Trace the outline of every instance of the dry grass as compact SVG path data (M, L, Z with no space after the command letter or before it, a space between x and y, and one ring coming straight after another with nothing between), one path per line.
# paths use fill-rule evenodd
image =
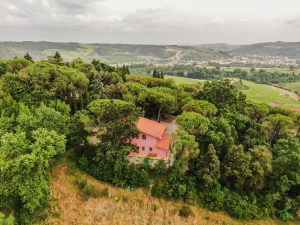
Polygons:
M178 209L182 206L182 202L175 202L152 198L146 191L140 189L134 192L125 189L117 188L97 180L89 176L74 168L68 169L68 164L62 162L53 170L53 178L51 183L53 200L51 204L51 209L49 209L49 217L45 224L58 225L197 225L229 225L252 224L262 225L266 224L271 225L276 225L281 223L273 220L251 222L239 221L235 220L224 214L219 212L212 212L207 210L191 206L192 210L195 215L194 217L183 218L178 215ZM75 177L86 177L89 183L93 185L100 190L108 187L110 194L108 197L84 199L79 191L74 184Z

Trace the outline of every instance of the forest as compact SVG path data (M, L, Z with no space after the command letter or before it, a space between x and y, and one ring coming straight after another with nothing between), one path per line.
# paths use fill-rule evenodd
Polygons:
M0 224L37 224L45 219L51 195L50 182L52 169L63 155L72 150L74 154L73 159L80 169L100 180L119 187L132 189L143 188L150 191L154 197L181 201L216 211L223 211L233 217L243 220L267 218L277 218L285 221L297 219L300 203L300 113L249 101L243 93L226 77L251 76L237 71L222 77L219 70L197 69L192 77L209 80L202 84L176 85L172 79L164 79L163 73L181 76L180 70L156 72L154 76L132 74L127 65L119 66L112 66L97 60L88 63L79 58L67 63L57 52L46 60L36 61L27 53L24 57L0 61ZM145 158L141 164L131 164L128 160L128 153L138 150L129 141L139 133L135 125L140 115L158 121L170 114L175 115L180 129L173 134L170 149L175 161L170 165L161 160L153 164L150 158ZM284 79L300 79L299 74L292 77L279 74L265 76L263 71L252 71L257 82L273 82Z

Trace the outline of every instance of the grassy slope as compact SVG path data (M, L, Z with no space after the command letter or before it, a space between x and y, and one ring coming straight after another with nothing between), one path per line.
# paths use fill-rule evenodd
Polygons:
M289 93L288 91L268 85L262 84L257 84L253 82L244 80L243 83L245 85L249 88L248 90L244 90L244 92L250 100L261 103L274 104L290 107L300 107L300 102L295 99L297 96L293 93ZM199 82L203 82L203 80L199 80L187 78L171 76L165 76L166 78L170 78L174 79L177 84L194 84ZM299 88L300 90L300 82L296 82Z
M171 225L215 225L219 224L226 225L254 224L259 225L275 225L284 224L279 221L274 220L254 221L240 221L233 219L221 212L213 212L195 206L191 206L195 217L183 218L178 215L178 209L184 204L181 202L168 201L151 197L146 191L142 189L132 192L126 189L117 188L97 180L91 177L78 169L71 160L66 158L54 168L52 182L51 181L52 195L51 207L48 211L50 215L44 225L71 225L75 224L86 225L141 225L146 224L151 225L158 224L162 225L166 224ZM99 190L107 187L111 196L96 198L91 198L85 200L80 192L74 185L74 178L84 177Z
M248 81L243 81L243 84L250 88L249 89L244 91L244 92L250 100L257 102L260 102L270 104L274 103L277 104L285 106L300 107L300 102L288 95L286 91L267 85L262 84L258 84Z
M296 82L288 83L284 83L280 84L280 86L286 89L288 89L294 91L298 91L296 92L300 93L300 81Z
M172 76L165 75L165 78L170 78L174 80L176 80L174 81L178 84L196 84L200 82L203 82L203 80L194 79L182 77Z

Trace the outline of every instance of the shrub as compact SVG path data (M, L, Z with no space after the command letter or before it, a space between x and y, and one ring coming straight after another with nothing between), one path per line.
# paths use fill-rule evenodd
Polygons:
M194 216L194 214L191 208L189 208L191 207L187 205L183 205L179 210L178 212L180 217L185 217Z
M225 194L220 188L216 188L209 191L205 191L200 193L199 195L200 201L203 207L207 208L214 211L222 210L224 205L225 198Z
M86 179L85 179L80 178L75 180L75 183L80 190L81 190L83 194L85 199L87 199L91 197L95 198L100 197L105 197L109 196L109 193L108 188L105 188L101 190L97 190L95 186L91 184L88 183Z
M243 196L238 194L234 192L227 192L226 195L225 204L224 202L225 211L230 215L236 218L243 219L257 219L262 217L260 211L261 211L257 205L255 195L253 199L251 199L247 196Z

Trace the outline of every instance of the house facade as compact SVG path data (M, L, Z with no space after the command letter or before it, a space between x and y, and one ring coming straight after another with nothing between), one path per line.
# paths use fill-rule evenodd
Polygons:
M171 140L171 134L166 132L166 127L165 125L152 120L141 117L137 123L137 127L139 131L139 135L131 141L133 145L134 143L137 147L137 152L132 153L132 155L141 158L149 157L155 159L169 160L170 152L169 148Z

